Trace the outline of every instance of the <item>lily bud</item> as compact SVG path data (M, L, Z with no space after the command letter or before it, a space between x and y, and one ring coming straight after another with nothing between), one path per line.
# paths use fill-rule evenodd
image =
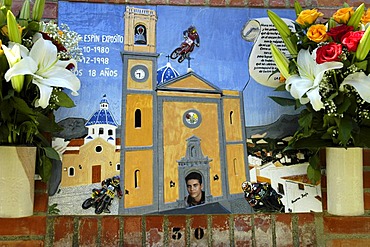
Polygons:
M366 31L365 32L358 45L355 55L357 60L364 60L368 54L370 49L370 27L367 27Z
M294 3L294 7L297 18L302 11L303 10L299 2L296 0Z
M19 24L22 26L27 26L29 18L30 18L30 2L29 0L25 0L22 6L19 16Z
M1 6L0 9L0 23L5 23L6 19L6 10L5 6Z
M298 53L296 44L293 43L290 38L288 38L282 37L283 40L285 45L289 52L293 57L296 57Z
M365 10L365 6L363 2L356 10L352 16L350 18L347 24L349 26L353 26L354 28L354 30L358 30L358 28L361 18L363 15Z
M289 70L289 62L288 60L282 52L272 43L271 42L270 47L271 53L276 65L283 77L287 79L290 77Z
M34 6L33 5L32 15L32 19L35 21L40 21L43 15L44 8L45 6L45 0L36 0Z
M7 20L8 34L9 40L20 44L21 42L21 33L18 27L18 24L15 17L11 11L8 11L7 14Z
M3 2L5 7L6 7L7 10L11 10L12 4L12 0L4 0L4 2Z
M287 24L276 14L270 10L267 10L267 13L269 18L282 37L289 37L291 34L291 32Z
M11 79L11 83L14 90L19 93L22 90L24 82L24 75L16 75L18 76L13 76Z

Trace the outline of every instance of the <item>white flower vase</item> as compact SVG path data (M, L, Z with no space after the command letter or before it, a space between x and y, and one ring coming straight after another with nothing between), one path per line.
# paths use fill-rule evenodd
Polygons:
M36 151L36 147L0 146L0 218L11 218L26 217L33 214L34 198L34 181L35 171Z
M364 214L364 204L363 181L363 148L326 148L326 165L327 187L327 210L330 214L342 216L355 216Z

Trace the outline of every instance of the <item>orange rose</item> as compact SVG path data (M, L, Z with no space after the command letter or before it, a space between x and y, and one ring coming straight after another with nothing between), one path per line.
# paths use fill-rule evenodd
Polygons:
M361 19L361 23L365 25L370 22L370 7L364 14Z
M353 14L354 12L353 7L348 7L346 8L342 8L336 11L333 15L333 19L338 23L342 24L346 24L350 18Z
M307 33L307 37L311 40L317 43L319 43L328 40L329 36L327 34L327 29L325 25L321 24L315 24L317 25L313 25L308 29Z
M303 10L299 15L295 21L301 25L306 26L310 25L314 23L318 17L323 16L323 13L319 12L315 9L311 9L313 10Z

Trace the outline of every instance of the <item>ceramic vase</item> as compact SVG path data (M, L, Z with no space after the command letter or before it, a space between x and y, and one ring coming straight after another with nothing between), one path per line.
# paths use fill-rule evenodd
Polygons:
M364 204L363 181L363 148L326 148L326 165L327 187L327 210L329 214L344 216L355 216L364 214Z
M34 181L35 171L36 151L36 147L0 146L0 218L11 218L26 217L33 214L34 198Z

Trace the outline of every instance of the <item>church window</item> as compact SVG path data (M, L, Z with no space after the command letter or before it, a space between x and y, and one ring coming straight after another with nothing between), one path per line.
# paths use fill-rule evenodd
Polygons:
M120 171L120 163L117 163L116 166L116 171Z
M237 176L238 176L237 167L237 159L235 158L233 159L233 163L234 175Z
M139 188L140 186L140 170L136 169L138 170L135 170L134 175L134 184L135 188Z
M108 134L109 136L113 135L113 130L111 129L108 130Z
M135 112L135 121L134 125L135 123L135 128L141 128L141 111L140 109L136 109Z
M230 111L229 118L231 126L233 123L233 116L234 112L232 111Z
M284 186L280 183L278 183L278 193L284 195L285 195Z
M70 177L74 177L75 175L75 168L73 167L69 167L68 170L68 176Z
M95 130L96 129L92 128L92 134L95 134Z
M103 128L99 128L99 135L105 134L104 133L104 129Z
M298 183L298 186L299 190L304 190L304 184Z
M135 27L135 38L134 36L135 44L138 45L146 45L147 43L147 36L146 27L144 25L140 24Z
M95 147L95 151L98 153L101 153L103 149L102 146L99 145Z
M202 120L200 112L199 112L196 110L187 110L183 115L183 122L185 125L186 126L190 128L194 128L198 127L201 123L201 119Z
M79 165L79 169L82 169L82 165Z

